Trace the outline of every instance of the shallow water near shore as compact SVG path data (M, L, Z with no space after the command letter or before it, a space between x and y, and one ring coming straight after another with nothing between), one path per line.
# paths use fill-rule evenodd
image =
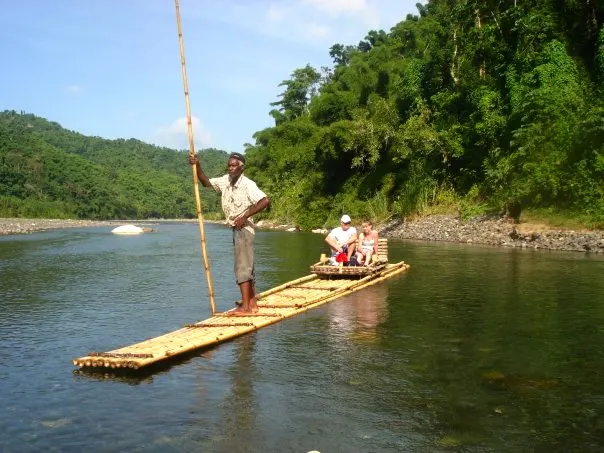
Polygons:
M80 373L70 361L91 351L105 351L165 333L209 316L209 305L196 224L165 224L155 233L125 237L111 235L111 227L72 229L0 238L0 395L4 409L0 414L0 452L60 451L65 452L306 452L310 450L325 452L466 452L601 451L604 440L604 393L600 388L604 357L604 257L573 253L532 251L449 244L390 241L391 261L406 260L412 266L409 272L290 319L164 367L151 374L128 376ZM303 275L324 250L323 237L314 234L259 231L256 239L258 290L264 290ZM231 231L218 225L205 225L218 310L228 309L240 296L232 276Z

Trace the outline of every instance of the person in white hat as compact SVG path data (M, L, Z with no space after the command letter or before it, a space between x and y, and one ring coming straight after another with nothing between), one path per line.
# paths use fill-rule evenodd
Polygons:
M357 239L357 231L355 227L351 226L351 219L349 215L345 214L341 218L341 222L340 227L335 228L329 233L325 239L326 243L330 246L332 254L332 263L335 256L340 253L345 252L349 261L354 252Z

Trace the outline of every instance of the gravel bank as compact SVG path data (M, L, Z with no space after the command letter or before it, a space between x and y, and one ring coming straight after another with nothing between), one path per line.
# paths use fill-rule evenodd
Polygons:
M32 219L10 218L0 218L0 235L27 234L40 231L69 228L120 225L126 223L133 223L130 221L104 221L51 219Z
M61 219L34 219L12 218L0 218L0 236L5 235L28 234L41 231L68 228L97 227L101 226L108 227L113 227L123 225L132 224L140 226L151 226L160 224L177 223L197 223L198 219L163 219L141 220L115 220L105 221ZM204 223L224 223L220 221L204 220Z
M542 225L514 224L501 218L476 218L463 223L456 216L435 215L408 222L401 220L395 220L380 228L380 233L386 237L408 239L482 244L497 246L523 248L604 253L604 231L580 231L551 229Z

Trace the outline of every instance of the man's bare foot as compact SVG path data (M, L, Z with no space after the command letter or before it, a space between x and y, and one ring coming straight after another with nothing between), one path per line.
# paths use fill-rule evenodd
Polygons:
M249 310L245 310L240 306L236 308L228 311L225 313L230 316L245 316L253 313L253 311Z
M256 297L255 296L250 299L249 306L252 313L258 313L259 309L258 309Z

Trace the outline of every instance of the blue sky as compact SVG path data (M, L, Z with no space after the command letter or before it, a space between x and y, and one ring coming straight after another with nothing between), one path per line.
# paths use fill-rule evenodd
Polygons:
M178 149L188 148L184 99L174 2L170 0L0 0L0 52L3 62L0 87L0 108L36 114L83 134L111 138L136 138L146 142ZM281 90L278 84L289 77L294 69L310 64L315 67L332 66L329 49L333 43L356 44L372 29L388 30L409 13L417 14L414 0L180 0L180 4L195 142L198 147L215 147L231 151L241 151L245 142L253 142L253 133L274 124L268 113Z

